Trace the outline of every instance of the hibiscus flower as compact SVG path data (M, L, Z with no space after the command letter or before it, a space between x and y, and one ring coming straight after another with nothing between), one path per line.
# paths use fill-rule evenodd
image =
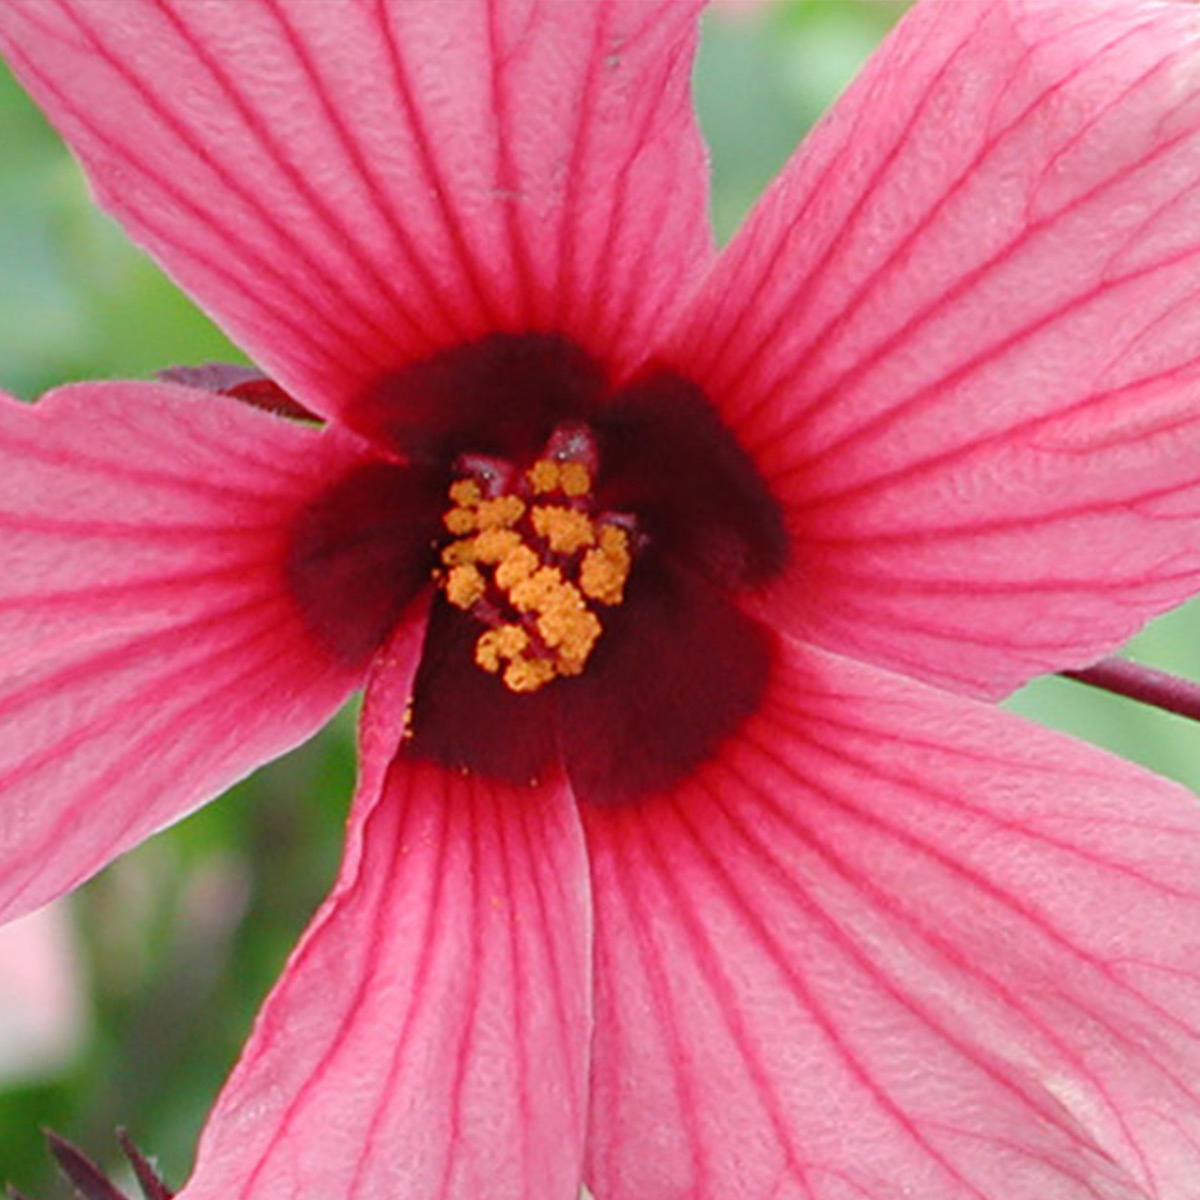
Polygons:
M241 344L266 373L182 373L169 382L82 384L0 408L0 907L10 916L45 902L316 728L364 682L360 776L341 874L270 997L204 1132L185 1200L575 1197L583 1180L600 1200L699 1197L1183 1200L1200 1182L1200 820L1194 798L1163 780L999 710L992 702L1037 673L1085 666L1200 586L1200 8L1129 0L927 0L917 5L718 256L708 234L705 156L687 91L699 5L688 0L321 0L3 0L0 44L84 164L100 201Z

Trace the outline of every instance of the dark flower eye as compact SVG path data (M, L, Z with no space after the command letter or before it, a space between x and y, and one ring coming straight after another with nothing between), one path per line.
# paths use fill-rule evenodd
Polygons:
M770 634L737 608L738 593L778 575L787 553L781 512L747 456L696 387L666 369L649 371L625 387L609 386L600 365L560 339L493 336L426 362L372 387L355 410L355 426L397 455L333 488L297 525L292 561L298 597L313 627L328 643L374 647L399 615L423 583L440 582L404 730L404 754L515 783L542 781L565 769L579 800L623 803L672 786L697 767L755 708L770 672Z

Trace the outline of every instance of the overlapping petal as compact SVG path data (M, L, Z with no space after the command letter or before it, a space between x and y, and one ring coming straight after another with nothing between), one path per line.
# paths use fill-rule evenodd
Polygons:
M776 182L703 289L667 356L707 388L757 459L788 512L796 543L793 571L775 619L838 649L970 692L997 696L1034 674L1094 659L1129 636L1148 617L1182 600L1200 583L1200 402L1200 11L1194 4L1085 0L1069 5L1042 0L931 0L917 7Z
M706 167L688 90L699 0L599 0L595 3L384 4L375 0L266 0L250 5L207 0L183 4L98 4L84 0L7 0L0 8L0 47L82 159L101 201L271 374L308 406L330 416L386 371L486 332L535 329L563 332L619 367L640 359L649 337L709 255Z
M356 459L345 443L218 396L162 384L94 384L63 389L30 406L0 396L0 889L0 914L14 916L77 884L127 847L180 816L319 728L361 679L363 665L334 658L314 639L293 600L287 573L288 543L296 516Z
M1172 784L998 710L823 652L784 646L780 671L764 709L694 781L657 806L587 812L596 906L598 999L589 1177L597 1196L612 1200L662 1196L890 1200L899 1195L1018 1200L1188 1200L1200 1174L1200 820L1193 799Z
M362 775L341 879L290 962L210 1120L184 1200L280 1200L303 1196L361 1200L403 1196L407 1200L577 1200L585 1116L590 1025L590 909L582 833L571 799L560 786L520 790L393 759L419 650L420 630L410 624L380 659L364 706Z

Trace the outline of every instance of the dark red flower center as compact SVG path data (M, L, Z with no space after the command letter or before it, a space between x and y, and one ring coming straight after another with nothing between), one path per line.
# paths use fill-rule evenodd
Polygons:
M303 516L296 528L290 570L299 603L315 633L342 656L366 658L379 644L430 579L437 585L407 724L398 716L399 753L515 783L530 783L564 770L580 799L599 803L627 802L670 787L705 761L758 705L772 661L771 636L738 607L738 598L782 568L787 546L780 512L752 463L699 390L676 374L657 370L614 392L595 363L558 338L492 336L382 379L351 413L351 423L392 458L361 467Z

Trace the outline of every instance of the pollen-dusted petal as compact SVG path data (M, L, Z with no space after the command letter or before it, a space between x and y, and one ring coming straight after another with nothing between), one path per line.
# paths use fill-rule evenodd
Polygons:
M292 534L301 515L359 466L361 450L347 441L222 397L173 385L112 383L65 388L30 406L0 396L0 914L14 916L77 884L128 847L192 809L316 730L361 680L367 647L354 627L359 596L343 597L338 635L326 638L319 611L303 609L289 581L302 584L309 562L298 560ZM329 546L319 565L341 579L345 564ZM344 633L352 644L344 657L333 644Z
M1194 797L1164 780L994 708L819 652L786 645L763 707L694 778L658 802L619 808L584 807L596 907L597 1017L587 1177L594 1195L620 1200L660 1196L794 1196L814 1200L911 1196L967 1200L1188 1200L1200 1175L1200 817Z
M561 783L516 791L479 779L394 760L398 717L410 692L418 644L389 647L368 689L362 721L362 770L341 877L284 971L204 1131L193 1176L179 1200L264 1200L268 1197L431 1200L513 1200L578 1197L590 1035L589 899L584 849L576 811Z
M547 543L552 552L571 555L595 542L595 531L591 520L585 513L561 505L538 505L531 510L531 520L535 530Z
M100 201L292 396L330 417L338 414L385 372L497 328L555 328L623 371L642 361L648 340L711 257L705 155L688 94L700 0L598 0L592 3L359 3L343 0L176 4L4 0L0 5L0 47L84 163Z
M664 356L703 387L753 455L787 514L794 551L791 578L770 618L837 649L971 692L998 696L1035 674L1093 660L1200 586L1200 79L1200 11L1194 3L1129 3L1122 0L930 0L917 6L787 168L709 277Z

